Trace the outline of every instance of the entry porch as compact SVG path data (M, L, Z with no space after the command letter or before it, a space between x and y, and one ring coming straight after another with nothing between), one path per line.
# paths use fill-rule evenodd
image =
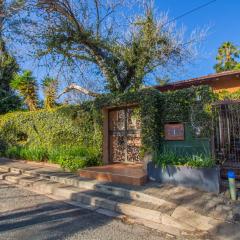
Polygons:
M138 186L143 185L147 182L147 171L145 171L142 163L136 164L118 163L109 164L109 165L94 167L90 167L79 171L79 174L81 177L95 179L99 181L108 182L118 183L123 184L134 185Z

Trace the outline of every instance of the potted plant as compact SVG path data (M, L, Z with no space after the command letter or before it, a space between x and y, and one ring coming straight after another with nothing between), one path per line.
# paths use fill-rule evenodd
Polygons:
M147 170L149 179L155 181L162 183L169 183L181 185L188 187L191 187L206 191L211 192L219 193L220 189L220 183L219 185L220 177L220 172L219 168L215 163L213 159L209 156L201 154L187 155L180 156L171 151L165 150L163 152L154 154L152 161L148 163Z

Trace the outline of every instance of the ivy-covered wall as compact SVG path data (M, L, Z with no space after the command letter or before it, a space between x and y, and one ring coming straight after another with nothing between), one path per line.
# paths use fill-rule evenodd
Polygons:
M188 155L195 154L210 155L211 151L211 145L210 140L212 132L212 117L211 104L216 98L210 87L206 86L199 86L175 91L171 91L164 93L164 101L162 117L164 126L164 123L184 123L185 133L185 137L184 141L168 141L164 140L164 134L162 128L162 140L161 149L166 149L180 155Z
M141 119L142 127L141 125L142 130L141 131L142 145L141 152L143 156L147 152L152 152L159 148L161 144L160 131L162 124L162 120L161 116L163 104L164 99L162 94L156 89L149 88L147 89L143 89L137 92L131 92L118 95L110 95L112 94L103 95L96 99L94 103L96 111L97 110L108 107L124 107L128 106L132 104L137 104L139 109L139 118Z
M210 142L212 122L211 104L216 97L209 86L199 86L186 89L162 93L155 89L146 89L133 93L126 93L118 96L112 95L104 95L95 100L95 109L100 109L106 107L117 107L137 103L140 111L139 112L142 124L142 156L147 152L152 152L163 149L165 147L174 152L179 152L179 149L184 149L181 154L192 154L197 153L206 154L210 154ZM164 123L178 122L185 124L185 141L164 141Z
M215 96L210 87L206 86L199 86L197 87L193 87L185 89L175 91L171 91L164 93L164 111L162 115L164 122L189 122L194 131L197 128L201 130L201 136L208 137L211 133L210 125L212 119L211 104L215 100Z
M30 160L44 161L45 160L58 163L65 167L75 170L82 167L101 164L103 149L103 120L102 109L108 107L122 107L137 103L139 109L138 113L142 123L142 147L141 152L143 156L147 152L153 152L160 149L164 146L168 146L175 151L180 146L193 146L191 151L203 143L206 145L206 141L200 138L209 138L211 131L210 127L211 115L211 103L214 97L210 88L206 87L194 87L187 89L164 93L162 93L155 89L149 88L134 92L117 95L108 94L100 96L93 101L87 102L79 106L65 106L59 107L53 110L40 110L33 112L15 112L0 116L0 154L10 157L24 158ZM187 124L189 131L185 142L166 142L164 139L163 125L170 122L183 122ZM198 130L198 137L194 137Z
M210 138L206 137L197 137L193 131L192 126L188 123L184 123L185 131L185 139L182 141L163 141L161 148L167 151L169 151L173 152L178 155L182 156L189 155L199 155L210 156L211 154L211 145Z

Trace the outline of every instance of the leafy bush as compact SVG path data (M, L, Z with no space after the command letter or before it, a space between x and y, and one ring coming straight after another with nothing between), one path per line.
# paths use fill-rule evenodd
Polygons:
M102 164L101 159L101 155L96 149L80 147L78 146L74 146L68 147L64 146L62 147L57 147L48 151L48 158L49 162L60 164L64 169L66 168L71 170L72 171L76 171L76 170L81 168L93 166L97 166Z
M19 112L9 113L0 117L0 138L9 146L27 146L32 148L36 147L53 148L61 146L72 147L70 146L96 147L100 152L102 143L101 139L95 137L98 133L98 129L95 128L95 124L91 108L91 104L86 104L83 106L67 106L56 108L52 110L40 110L33 112Z
M175 152L165 149L164 149L162 153L156 152L153 159L156 165L157 165L160 167L165 167L168 165L173 165L180 166L178 165L193 167L200 167L198 168L205 167L213 167L215 164L214 160L209 156L201 154L185 155L186 156L176 154Z
M6 157L11 158L22 159L26 160L39 161L45 161L47 158L47 153L46 149L39 147L34 147L30 148L17 146L15 146L7 148L4 154Z
M181 165L180 160L181 162L181 158L179 158L177 154L169 150L165 150L161 153L157 152L155 152L154 157L154 159L153 157L155 163L159 166L163 166L164 167L168 165Z
M191 156L187 156L185 161L186 161L185 165L187 166L196 167L212 167L216 164L215 163L214 159L209 156L199 155L193 155Z
M1 155L11 158L23 159L37 161L46 161L59 164L64 168L67 168L74 171L79 168L101 164L102 152L102 136L101 130L95 122L92 107L92 102L77 106L66 106L60 107L50 110L40 110L32 112L16 112L0 116L0 130L1 148L0 146Z
M230 92L226 90L223 90L217 93L215 93L217 98L220 100L239 100L240 98L240 90L238 90L234 92Z
M62 168L72 170L70 171L75 171L81 168L92 166L101 165L100 157L97 151L93 149L89 149L81 147L76 146L68 148L69 147L59 147L52 149L43 148L35 147L25 147L15 146L7 149L4 154L7 157L11 158L28 160L33 161L47 161L53 163L60 164Z

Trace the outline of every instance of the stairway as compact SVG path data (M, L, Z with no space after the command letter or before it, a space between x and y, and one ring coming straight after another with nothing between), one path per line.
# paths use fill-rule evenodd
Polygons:
M11 183L18 184L27 189L43 194L45 194L54 199L62 201L66 201L77 206L93 210L106 215L123 219L128 219L137 223L174 235L181 236L182 234L193 235L201 235L215 228L221 221L200 214L183 207L156 197L137 191L131 189L113 186L94 180L73 177L73 174L61 172L55 173L36 173L35 171L0 165L0 179L5 180Z

